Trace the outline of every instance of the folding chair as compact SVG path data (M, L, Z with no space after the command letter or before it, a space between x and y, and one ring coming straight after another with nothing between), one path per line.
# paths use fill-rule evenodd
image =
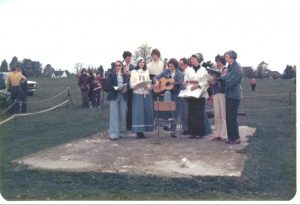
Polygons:
M174 113L176 110L176 105L175 101L154 101L154 110L155 114L154 121L154 126L156 130L157 128L157 135L159 139L160 137L160 127L164 127L169 126L173 124L177 124L177 120Z

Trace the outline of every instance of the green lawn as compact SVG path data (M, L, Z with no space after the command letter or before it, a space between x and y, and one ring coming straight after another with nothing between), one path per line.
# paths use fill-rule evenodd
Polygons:
M276 80L270 79L258 80L257 92L250 93L250 81L246 78L243 83L243 92L246 97L241 102L241 110L248 115L239 117L239 124L258 128L255 134L252 138L248 147L240 152L247 154L244 170L241 177L194 177L190 179L155 177L157 176L135 176L123 174L76 173L52 171L30 170L24 167L11 164L11 160L60 144L108 129L108 108L106 104L103 112L99 109L80 109L80 92L76 84L76 79L47 79L39 78L34 80L38 81L39 89L33 96L29 97L29 101L37 101L52 97L65 88L70 87L72 98L74 102L74 110L70 104L47 113L26 117L21 117L4 125L0 126L1 152L1 195L8 200L290 200L296 192L296 119L295 96L292 96L291 102L294 107L289 110L290 100L289 95L281 96L261 96L273 94L287 94L291 91L295 93L294 80ZM52 106L62 102L65 96L61 96L46 103L38 104L29 104L28 112L38 111ZM272 109L275 107L283 107L283 109ZM8 116L0 116L0 120L5 118Z

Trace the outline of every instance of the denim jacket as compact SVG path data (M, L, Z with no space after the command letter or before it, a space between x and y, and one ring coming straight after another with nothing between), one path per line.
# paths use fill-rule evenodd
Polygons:
M181 85L179 83L182 82L183 82L184 74L183 76L182 72L177 69L176 68L175 73L174 79L177 84L178 82L178 84L175 85L173 90L171 91L173 96L173 94L177 96L178 96L179 93L181 89ZM158 80L163 77L168 78L166 79L171 78L171 73L169 69L167 69L165 70L158 75L153 78L154 81Z
M226 84L225 85L225 94L226 98L240 100L242 96L242 89L241 84L243 76L243 72L241 66L235 61L230 65L228 67L228 72L226 76L225 77Z

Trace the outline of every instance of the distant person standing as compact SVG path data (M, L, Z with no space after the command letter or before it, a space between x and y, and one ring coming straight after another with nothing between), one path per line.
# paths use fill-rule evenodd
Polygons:
M236 61L237 57L237 53L235 51L229 50L231 51L228 51L224 54L226 62L228 63L227 75L226 76L222 76L221 79L225 79L226 83L225 85L226 109L226 115L227 135L228 139L225 143L232 144L239 144L240 142L240 138L237 119L239 106L240 104L242 93L242 89L241 84L243 76L243 72L240 64Z
M11 72L9 72L7 80L7 90L11 92L11 103L15 103L13 107L12 108L12 113L14 113L19 112L20 106L20 100L22 91L21 87L21 83L22 83L28 79L20 72L18 72L17 67L13 66L11 69Z
M127 122L126 126L128 131L130 131L132 127L132 99L133 91L130 87L128 90L127 104L126 121ZM131 65L132 57L132 53L128 51L124 51L123 54L123 59L124 75L127 75L130 79L131 71L135 69L135 67L132 63Z
M256 86L257 82L256 84L256 79L254 78L252 78L251 83L252 92L255 92Z
M26 80L21 83L21 93L20 97L21 105L21 111L22 113L26 113L27 111L27 97L28 87L27 80ZM26 76L24 77L28 78L28 76L26 72L25 72L23 68L22 70L19 66L18 69L19 67L19 72L21 72L23 76Z
M100 103L101 97L101 93L102 87L100 79L101 79L100 72L98 72L97 71L96 76L94 79L94 83L93 81L94 87L94 91L95 97L96 105L99 109L101 106L101 101Z
M79 77L78 84L80 88L81 92L82 100L82 107L88 107L88 95L89 83L90 79L88 75L87 76L87 71L84 67L81 71L81 73Z
M92 108L96 106L95 92L94 89L95 88L94 79L95 77L93 71L89 69L88 71L88 75L90 79L89 80L88 98L90 102L90 108Z

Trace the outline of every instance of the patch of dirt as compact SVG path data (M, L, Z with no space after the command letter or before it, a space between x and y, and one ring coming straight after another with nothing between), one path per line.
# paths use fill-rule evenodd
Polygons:
M109 140L107 132L102 132L97 134L44 150L34 154L12 161L15 163L25 165L33 169L42 169L84 172L88 171L112 173L125 173L137 175L154 175L174 177L208 176L240 176L244 166L246 155L236 152L248 145L248 138L254 134L256 129L245 126L240 126L239 128L241 139L241 144L237 145L229 145L224 142L210 141L208 135L202 139L190 139L186 136L180 136L176 139L170 137L168 132L163 131L160 138L157 137L157 131L144 134L148 137L144 139L135 138L135 134L131 134L127 137L114 141ZM180 163L183 157L188 160L187 166L181 167Z

